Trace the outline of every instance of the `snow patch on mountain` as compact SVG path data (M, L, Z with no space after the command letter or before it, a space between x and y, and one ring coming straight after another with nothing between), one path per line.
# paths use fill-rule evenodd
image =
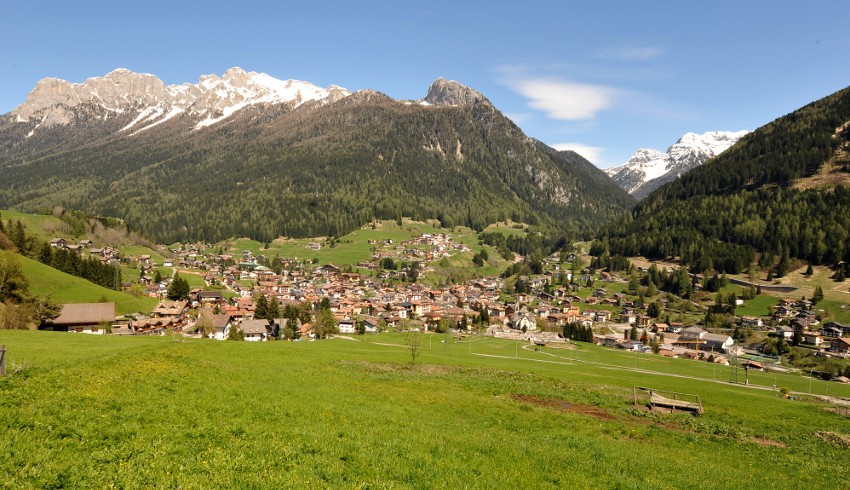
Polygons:
M605 170L606 174L614 180L618 185L636 198L641 199L660 186L679 177L683 174L726 150L750 131L712 131L701 134L687 133L668 149L666 153L653 149L638 149L625 164Z

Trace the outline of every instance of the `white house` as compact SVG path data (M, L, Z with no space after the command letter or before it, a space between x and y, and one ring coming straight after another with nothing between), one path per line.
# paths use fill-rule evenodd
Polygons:
M231 328L233 328L231 315L222 314L214 315L211 315L212 325L210 334L210 338L218 340L225 340L229 336Z
M244 341L264 341L268 340L268 320L264 319L260 320L256 319L244 320L240 326L244 336Z
M814 345L819 347L823 342L823 337L821 333L817 332L803 332L803 338L805 343Z
M356 333L356 321L348 319L344 319L339 321L338 326L340 334L352 334Z
M531 331L537 329L536 321L533 315L529 314L522 314L514 316L512 320L509 322L509 326L515 329L526 331Z

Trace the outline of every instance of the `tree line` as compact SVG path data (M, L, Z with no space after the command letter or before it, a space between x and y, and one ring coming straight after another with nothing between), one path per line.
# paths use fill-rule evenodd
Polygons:
M713 270L723 273L741 273L754 263L772 270L777 277L787 272L788 258L798 258L813 264L838 265L850 261L850 227L850 188L838 186L831 192L808 190L804 191L774 187L742 192L732 195L696 196L688 199L667 201L662 205L637 209L631 216L608 226L600 239L595 242L591 253L630 256L642 255L651 259L677 261L697 272Z

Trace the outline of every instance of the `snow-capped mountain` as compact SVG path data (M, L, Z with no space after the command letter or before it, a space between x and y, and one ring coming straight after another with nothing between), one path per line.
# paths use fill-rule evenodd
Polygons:
M25 123L36 121L30 136L42 126L64 125L70 123L82 106L99 113L103 119L130 114L135 117L120 130L129 133L137 133L156 126L182 114L190 116L196 129L207 127L225 119L241 109L256 104L289 104L293 109L309 101L333 102L351 94L348 90L334 85L324 89L308 82L293 80L282 81L263 73L247 72L238 67L227 70L222 77L215 75L203 75L197 84L167 85L154 75L137 73L124 69L117 69L102 77L91 78L82 83L73 83L53 78L45 78L38 82L23 104L11 112L17 122Z
M610 177L622 188L637 199L642 199L662 185L679 177L683 174L728 149L750 131L743 130L734 132L726 131L712 131L701 134L687 133L668 149L666 153L653 149L638 149L625 164L605 170L606 174Z

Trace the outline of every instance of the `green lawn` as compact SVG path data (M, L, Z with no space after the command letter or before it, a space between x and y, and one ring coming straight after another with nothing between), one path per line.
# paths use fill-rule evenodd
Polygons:
M527 225L520 224L512 222L506 223L499 223L491 224L483 230L488 233L500 233L507 236L511 236L513 235L520 236L524 236L527 234L526 227ZM521 225L523 228L515 228L514 225Z
M63 303L77 303L98 302L105 298L108 301L116 303L116 313L121 314L139 312L150 312L156 304L156 299L144 297L138 298L126 293L105 288L80 278L72 276L25 257L20 257L21 264L25 275L29 281L31 293L37 296L48 296L55 301Z
M41 332L0 331L0 343L7 346L10 367L27 366L21 373L0 380L0 445L6 449L0 463L0 485L11 488L83 487L286 488L435 488L691 488L709 483L712 488L843 488L849 472L840 466L848 449L835 441L850 434L850 419L826 411L821 404L779 398L775 392L728 383L713 366L684 360L664 360L582 345L575 350L526 350L518 343L473 337L471 342L453 343L451 337L427 335L417 369L408 369L409 354L399 333L325 341L253 343L175 340L170 338L117 338ZM701 418L652 414L634 409L630 401L634 385L699 394L707 411ZM792 386L792 378L780 377L778 384Z
M190 288L194 289L196 288L200 288L202 289L207 288L206 284L204 280L204 276L199 273L190 273L186 271L181 271L183 272L178 272L181 278L185 279L189 284Z
M62 237L69 238L71 235L62 231L66 225L60 219L50 215L31 214L7 210L0 210L0 217L3 221L5 226L10 219L13 223L20 220L25 229L27 234L36 236L40 241L49 241L57 237Z
M165 257L156 251L147 247L141 246L125 246L120 249L121 256L125 257L147 255L151 255L151 260L154 265L162 265L165 259Z
M821 310L828 314L828 320L846 324L850 323L850 300L841 301L829 300L825 300L815 305L814 310Z
M743 305L736 307L735 314L741 316L752 316L765 317L769 316L769 308L776 305L780 302L779 298L766 294L756 295L754 299L745 301Z

